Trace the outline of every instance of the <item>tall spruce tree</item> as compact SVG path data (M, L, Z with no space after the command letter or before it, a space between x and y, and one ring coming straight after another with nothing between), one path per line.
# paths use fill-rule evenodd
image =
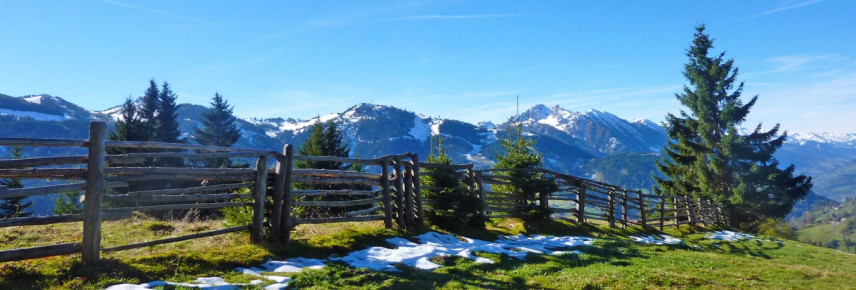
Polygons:
M158 125L157 117L159 109L159 91L156 83L154 79L151 79L149 88L145 92L142 98L142 104L139 110L139 115L142 124L141 131L143 139L138 141L156 141L155 137Z
M177 120L177 106L176 101L177 97L173 92L167 82L163 82L161 89L158 96L158 108L156 118L156 124L154 140L160 142L179 143L183 143L184 141L181 137Z
M318 119L310 130L310 135L298 151L298 155L313 156L325 156L348 157L351 151L343 144L342 133L335 124L331 121L322 124ZM300 160L295 164L299 168L307 168L326 169L341 170L349 168L341 162L323 161L314 161Z
M233 114L233 108L217 92L210 103L211 107L206 111L202 113L203 118L202 123L203 127L194 129L195 139L199 144L206 145L226 147L230 147L238 141L241 135L237 128L236 119ZM231 162L227 159L215 159L206 164L207 167L229 167Z
M0 217L5 218L27 217L33 213L26 211L32 206L32 202L24 202L24 198L20 197L21 198L7 198L2 200L2 204L0 204ZM18 159L23 158L24 155L22 147L18 146L13 146L10 151L13 159ZM7 188L23 188L23 185L19 179L14 178L4 182L4 183Z
M692 45L687 51L688 60L683 73L689 84L675 97L688 110L681 110L679 115L667 114L665 125L670 140L664 150L665 155L657 166L665 177L655 177L656 184L654 191L665 195L709 198L724 206L728 213L730 224L752 230L765 217L781 218L790 211L795 201L804 197L812 187L811 178L803 175L795 176L793 164L785 169L778 169L779 162L772 156L788 137L786 132L779 135L779 124L764 132L759 124L750 135L739 135L738 129L757 100L757 95L744 104L741 98L744 83L736 81L738 70L732 59L724 59L724 52L713 56L709 55L714 42L704 31L706 26L700 25L696 29Z

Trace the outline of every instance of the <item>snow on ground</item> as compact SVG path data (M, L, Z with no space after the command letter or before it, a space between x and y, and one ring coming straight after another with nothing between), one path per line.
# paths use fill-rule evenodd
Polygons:
M356 268L367 268L380 271L397 271L393 265L402 264L420 269L429 270L442 267L430 261L431 257L448 256L457 256L474 260L478 263L494 263L489 259L475 256L473 252L483 252L499 254L503 254L520 259L524 258L528 253L565 254L570 252L562 251L554 251L550 249L591 245L593 239L585 237L549 237L536 235L530 236L514 236L502 237L494 242L489 242L475 239L463 238L459 239L452 235L429 232L416 237L421 243L415 243L403 238L391 238L386 241L397 248L373 247L352 253L343 257L331 258L331 260L342 261Z
M431 134L432 129L430 125L417 115L414 118L414 126L409 130L409 135L413 136L417 140L427 140Z
M630 236L635 242L648 244L663 245L668 245L683 244L683 240L664 234L657 236Z
M5 109L0 109L0 115L9 115L19 117L30 117L38 121L62 121L67 119L67 117L63 116L48 114L41 113L29 111L21 111Z
M720 231L710 233L705 236L709 239L718 240L732 241L732 242L736 241L752 239L756 237L753 235L724 230Z

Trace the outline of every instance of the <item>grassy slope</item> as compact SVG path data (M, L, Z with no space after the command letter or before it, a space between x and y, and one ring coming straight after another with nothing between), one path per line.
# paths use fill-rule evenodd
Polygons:
M476 264L466 259L448 258L435 260L448 266L434 271L423 271L402 267L400 273L383 273L350 268L341 264L331 264L320 270L309 270L295 276L294 287L309 288L483 288L535 287L546 288L618 287L624 288L661 287L687 287L842 288L851 287L856 275L856 256L791 241L782 244L772 241L715 242L705 239L703 232L691 233L693 229L667 230L669 234L682 237L690 246L656 246L635 244L625 237L630 234L641 234L636 230L615 230L560 222L537 224L524 224L516 219L497 220L485 230L466 230L467 236L490 240L501 234L538 233L558 235L586 235L598 238L597 247L582 249L586 254L558 256L531 255L524 261L498 255L484 254L498 263L492 264ZM255 278L232 271L233 267L258 265L269 257L325 257L375 245L384 245L385 238L406 233L383 229L379 223L299 226L294 234L296 240L287 248L257 246L249 245L246 232L109 254L105 263L96 267L85 267L77 262L78 257L58 257L0 264L0 289L45 288L98 288L117 283L140 283L158 279L187 282L202 276L221 276L232 282L245 282ZM171 230L164 230L163 223L143 217L128 221L107 223L104 230L115 233L105 238L105 244L115 245L197 231L202 228L214 229L222 226L217 222L175 221ZM38 244L60 239L67 241L80 230L74 227L28 227L28 233L16 228L0 229L1 248L8 248Z

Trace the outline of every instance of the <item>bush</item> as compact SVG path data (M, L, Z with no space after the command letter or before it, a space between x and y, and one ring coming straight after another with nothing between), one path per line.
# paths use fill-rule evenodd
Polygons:
M793 228L789 223L782 219L767 218L758 225L758 234L792 240L797 240L797 235Z

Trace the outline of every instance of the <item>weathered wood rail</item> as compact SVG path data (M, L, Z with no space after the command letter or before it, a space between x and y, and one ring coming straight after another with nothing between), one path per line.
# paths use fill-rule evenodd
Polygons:
M0 198L28 197L72 191L85 192L83 213L52 216L0 219L0 227L43 225L58 223L84 222L80 242L0 251L0 262L79 253L85 263L100 261L101 253L125 250L248 230L253 243L289 242L291 230L297 225L382 220L385 227L407 229L424 224L424 211L430 210L430 200L423 201L422 190L442 190L434 187L423 187L419 177L433 175L430 169L445 167L454 171L470 193L482 201L485 215L492 218L513 217L520 208L535 206L550 210L553 218L569 219L577 222L602 221L613 227L639 226L664 228L684 224L720 224L724 222L722 208L709 201L673 196L658 196L542 169L530 173L555 183L559 191L542 193L524 202L508 192L500 192L498 185L510 185L509 170L476 170L473 164L442 164L420 163L417 154L408 153L363 159L323 156L296 156L291 145L284 145L282 152L189 144L106 140L106 125L101 122L92 122L88 140L0 138L0 146L39 146L82 147L88 150L86 155L45 157L0 160L0 178L51 179L50 185L13 189L0 187ZM249 207L253 212L250 224L157 240L106 247L101 242L103 221L126 219L136 212L160 213L177 211L222 209L230 207ZM365 171L295 168L295 160L362 165ZM197 165L199 160L243 160L252 163L248 168L207 168ZM180 160L179 165L156 165L156 160Z

